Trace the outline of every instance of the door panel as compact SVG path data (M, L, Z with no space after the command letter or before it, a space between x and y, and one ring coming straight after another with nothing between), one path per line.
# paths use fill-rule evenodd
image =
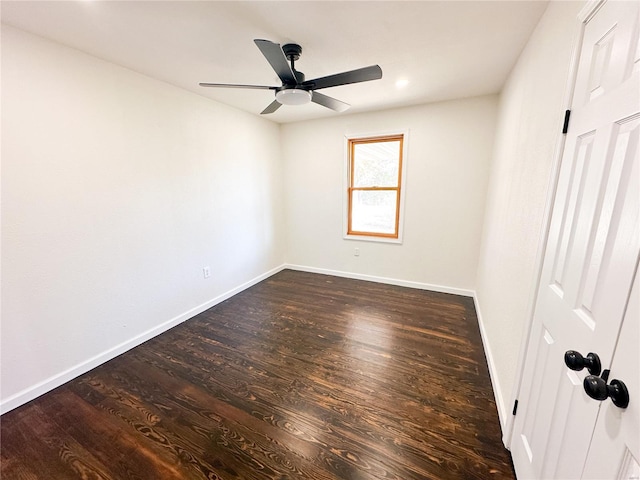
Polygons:
M588 398L581 383L587 371L575 372L567 369L563 361L564 352L571 349L582 353L597 352L605 367L610 364L623 318L640 248L638 214L640 197L636 187L640 122L640 98L636 65L638 38L638 2L606 2L585 24L579 61L571 120L560 171L523 377L511 448L518 478L580 478L601 403Z
M575 431L580 425L573 425L583 420L569 414L573 411L588 407L586 398L582 393L582 378L578 373L568 370L561 375L561 384L558 389L566 390L565 399L558 395L558 403L552 418L552 425L564 425L563 434L549 438L544 454L545 461L540 478L553 478L555 472L561 471L566 463L562 463L562 459L571 458L579 454L587 439L574 440L566 437L567 432ZM565 472L564 477L571 478Z
M624 381L630 393L629 406L625 409L618 408L609 400L603 402L598 418L583 475L583 479L613 479L636 480L640 477L640 374L639 370L640 356L638 349L640 342L640 280L636 273L636 278L610 372L610 378Z

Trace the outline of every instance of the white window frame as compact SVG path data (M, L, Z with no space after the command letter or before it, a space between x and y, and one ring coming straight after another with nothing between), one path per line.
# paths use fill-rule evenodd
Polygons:
M407 129L389 131L352 134L345 134L344 139L343 184L343 238L346 240L356 240L383 243L402 244L403 240L405 200L407 185L409 130ZM377 236L359 235L349 235L348 230L349 200L350 174L351 176L349 144L350 140L365 140L371 138L398 136L403 135L402 148L402 163L400 179L400 198L398 228L398 237L394 238Z

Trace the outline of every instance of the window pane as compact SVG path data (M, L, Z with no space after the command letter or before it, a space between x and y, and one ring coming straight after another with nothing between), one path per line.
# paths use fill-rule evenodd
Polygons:
M351 230L357 232L364 232L390 234L395 234L397 193L396 191L353 191L351 215Z
M388 142L366 143L358 143L354 144L354 153L353 186L356 187L398 187L400 147L400 141L390 141Z

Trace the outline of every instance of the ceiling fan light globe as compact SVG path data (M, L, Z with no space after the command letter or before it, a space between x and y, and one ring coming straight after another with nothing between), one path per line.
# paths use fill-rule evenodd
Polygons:
M284 105L300 105L305 104L310 102L312 97L312 93L306 90L293 88L291 89L284 89L276 92L276 100L280 103Z

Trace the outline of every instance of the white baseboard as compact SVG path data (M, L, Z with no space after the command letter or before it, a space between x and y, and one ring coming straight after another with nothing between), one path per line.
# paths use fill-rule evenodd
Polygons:
M124 342L43 381L25 389L5 399L0 402L0 414L3 414L28 402L52 390L77 377L139 345L185 321L195 316L286 268L285 265L281 265L246 282L214 298L183 313Z
M503 443L505 443L505 447L509 448L505 442L506 438L504 434L506 430L509 412L504 400L504 396L502 392L497 373L495 361L494 361L491 348L485 328L477 295L474 293L473 297L484 350L488 366L500 423L503 434Z
M290 264L283 264L173 318L87 360L73 367L19 392L0 402L0 414L5 413L26 403L52 390L77 377L143 343L210 308L285 269L289 269L362 280L465 296L474 298L482 340L486 356L499 414L501 425L504 431L506 412L492 358L489 344L487 340L477 299L473 290L462 289L453 287L369 275Z
M291 264L285 264L284 268L294 270L335 276L361 280L419 289L452 294L470 297L474 297L475 292L471 290L412 281L396 279L385 277L374 276L350 272L333 270L306 266Z

